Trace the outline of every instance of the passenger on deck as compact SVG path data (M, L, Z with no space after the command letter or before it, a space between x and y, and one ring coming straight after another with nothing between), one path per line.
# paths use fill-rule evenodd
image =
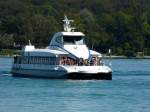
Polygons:
M59 61L60 66L61 65L64 65L64 57L61 57Z
M59 63L61 65L76 65L77 63L77 61L68 57L61 57Z
M80 58L79 60L79 64L81 67L84 63L84 62L83 58Z
M88 59L85 59L84 61L84 65L87 66L89 65Z

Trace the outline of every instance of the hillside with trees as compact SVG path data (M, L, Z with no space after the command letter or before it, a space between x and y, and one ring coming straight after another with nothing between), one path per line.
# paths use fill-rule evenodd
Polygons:
M111 47L113 54L120 55L134 56L138 52L143 52L143 50L146 55L150 55L150 0L0 0L0 49L13 49L17 46L22 46L28 43L28 40L31 40L32 44L36 45L38 47L46 47L49 43L52 37L55 32L63 30L62 26L63 22L62 21L64 14L68 16L69 19L74 19L75 21L74 25L78 31L83 31L86 35L86 42L89 47L99 51L106 54Z

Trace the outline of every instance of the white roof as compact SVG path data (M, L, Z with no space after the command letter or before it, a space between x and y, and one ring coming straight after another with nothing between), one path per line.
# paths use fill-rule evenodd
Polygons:
M52 56L57 57L59 55L64 55L69 54L67 52L58 50L50 49L35 49L33 50L28 52L24 52L24 55L27 56L27 55L30 56L43 56L47 57L48 56Z
M59 35L72 36L86 36L81 32L58 32L57 34Z
M27 52L31 51L35 49L35 46L31 45L27 45L23 47L22 52Z
M92 55L96 55L97 56L102 57L102 54L92 50L90 50L90 54Z

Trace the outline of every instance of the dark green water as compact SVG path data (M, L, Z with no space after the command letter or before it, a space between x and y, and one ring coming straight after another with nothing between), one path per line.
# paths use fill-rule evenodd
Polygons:
M113 81L95 80L59 80L41 79L19 78L15 78L10 76L9 72L11 68L12 60L11 58L0 58L0 112L150 112L150 60L146 59L141 60L135 59L112 59L113 77ZM109 60L105 60L105 64L109 62Z

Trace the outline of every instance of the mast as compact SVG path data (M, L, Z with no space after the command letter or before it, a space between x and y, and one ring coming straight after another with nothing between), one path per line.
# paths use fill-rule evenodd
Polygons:
M70 23L75 21L73 20L68 20L67 16L65 14L64 19L65 20L62 20L64 23L63 27L64 25L64 31L66 32L70 32L74 31L75 28L70 26L72 25Z

